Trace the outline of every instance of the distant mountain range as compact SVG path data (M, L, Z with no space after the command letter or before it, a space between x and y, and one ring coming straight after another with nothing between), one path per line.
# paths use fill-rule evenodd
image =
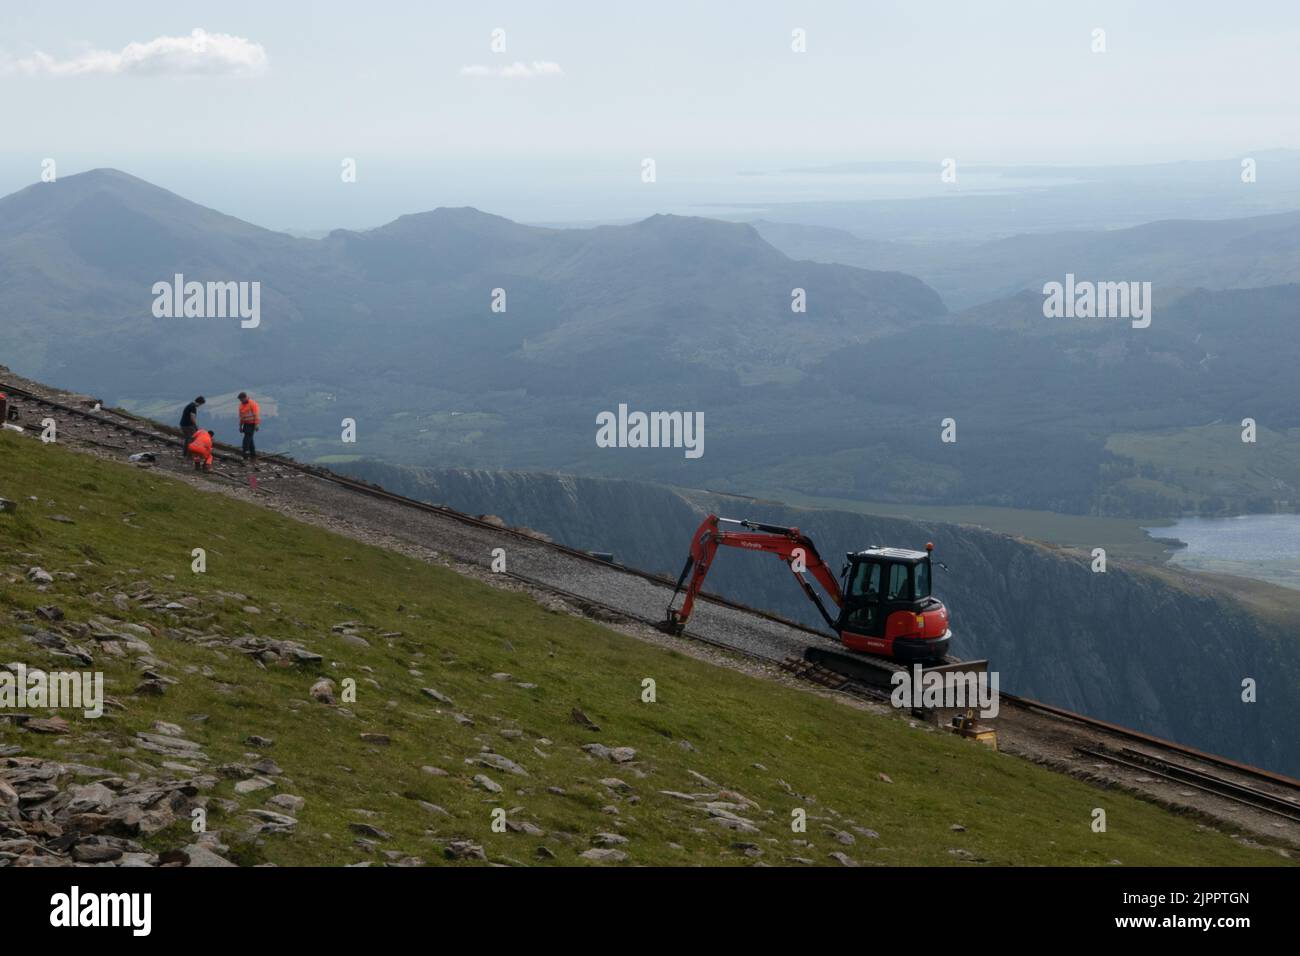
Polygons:
M1251 288L1300 282L1300 211L1237 219L1161 221L1124 229L1059 232L1017 236L988 242L915 244L860 238L843 229L764 221L753 223L761 236L792 257L847 264L863 268L895 270L917 275L938 291L952 309L966 309L1027 290L1040 291L1046 281L1059 281L1069 272L1081 279L1151 281L1166 302L1170 295L1189 288Z
M1041 291L1020 292L951 314L930 284L895 269L903 254L893 244L864 242L859 251L882 269L800 260L778 250L824 233L671 215L592 229L539 229L470 209L436 209L365 231L335 231L316 241L250 226L115 170L99 170L35 185L0 200L0 361L29 374L167 419L197 392L223 397L244 388L266 399L265 444L311 459L381 458L418 464L556 469L744 491L755 488L861 500L1012 505L1078 513L1160 514L1292 507L1300 498L1300 461L1290 452L1300 420L1296 286L1287 284L1300 234L1300 214L1221 222L1158 223L1126 231L1010 239L963 250L906 248L913 271L1001 295L1065 276L1156 283L1152 327L1135 331L1126 321L1044 319ZM633 409L703 412L706 430L704 457L690 461L677 449L596 447L596 416L624 404ZM254 329L230 318L155 318L153 286L179 275L189 282L260 282L260 322ZM1251 447L1236 437L1243 417L1257 418L1261 439ZM940 442L941 421L957 420L957 443ZM357 444L340 441L343 418L357 421ZM1194 459L1176 452L1189 441L1200 451ZM1262 286L1223 291L1216 284Z

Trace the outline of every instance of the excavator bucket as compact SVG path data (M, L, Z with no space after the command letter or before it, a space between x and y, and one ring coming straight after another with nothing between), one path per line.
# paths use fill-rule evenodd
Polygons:
M670 608L667 612L666 617L656 625L657 629L667 634L674 636L680 636L684 631L684 624L679 620L677 611Z

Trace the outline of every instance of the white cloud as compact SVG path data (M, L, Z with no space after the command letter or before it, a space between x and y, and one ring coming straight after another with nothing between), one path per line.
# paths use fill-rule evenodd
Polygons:
M463 66L460 71L461 76L478 77L491 77L507 79L525 79L564 75L559 63L544 61L533 61L529 63L517 61L502 67L490 67L482 65Z
M161 36L146 42L131 42L119 52L95 50L67 59L59 59L39 51L13 62L9 67L10 72L47 76L122 75L161 76L178 75L250 75L264 71L269 60L261 44L229 34L208 33L200 28L188 36Z

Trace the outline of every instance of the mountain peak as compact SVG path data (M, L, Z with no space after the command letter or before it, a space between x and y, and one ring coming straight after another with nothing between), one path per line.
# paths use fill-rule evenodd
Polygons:
M666 231L678 233L693 233L698 234L706 232L720 233L730 233L737 236L748 233L757 236L756 231L747 223L741 223L696 216L659 213L632 224L631 228Z
M226 223L225 229L236 223L250 230L259 228L224 215L140 178L114 168L103 167L60 177L51 182L38 182L0 199L0 222L4 222L5 231L15 231L39 225L46 229L52 223L78 217L80 209L88 203L97 208L118 207L133 216L175 223L188 223L210 227L219 222Z
M507 238L537 235L551 231L518 223L510 219L483 211L471 206L456 207L439 207L428 211L403 215L390 222L367 231L367 235L377 238L408 238L423 235L443 235L452 234L478 236L486 238Z
M35 183L20 192L57 187L84 195L94 191L110 191L126 195L143 195L168 196L183 202L189 202L178 195L138 177L112 167L100 167L71 175L61 175L52 183Z
M303 242L224 214L119 169L102 167L31 185L0 200L0 239L29 235L39 244L48 244L47 256L63 257L71 252L95 262L114 263L115 277L150 275L170 263L206 261L209 265L241 263L247 269L250 244L266 241L276 247ZM266 245L258 255L265 255L272 245Z
M63 181L80 179L93 180L120 181L134 183L158 188L140 178L113 167L99 167L70 176L63 177Z

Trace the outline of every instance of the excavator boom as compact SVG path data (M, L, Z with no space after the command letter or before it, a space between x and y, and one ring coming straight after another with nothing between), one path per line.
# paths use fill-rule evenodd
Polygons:
M813 542L796 528L764 524L747 520L729 519L710 514L700 524L693 537L689 554L676 586L668 611L666 624L669 630L679 632L685 627L719 546L723 545L776 554L789 566L797 581L831 628L835 629L836 621L806 576L811 573L830 596L838 610L843 600L839 583L819 554ZM672 603L683 590L685 595L680 609L673 610ZM724 531L720 527L723 523L747 529L743 531Z

